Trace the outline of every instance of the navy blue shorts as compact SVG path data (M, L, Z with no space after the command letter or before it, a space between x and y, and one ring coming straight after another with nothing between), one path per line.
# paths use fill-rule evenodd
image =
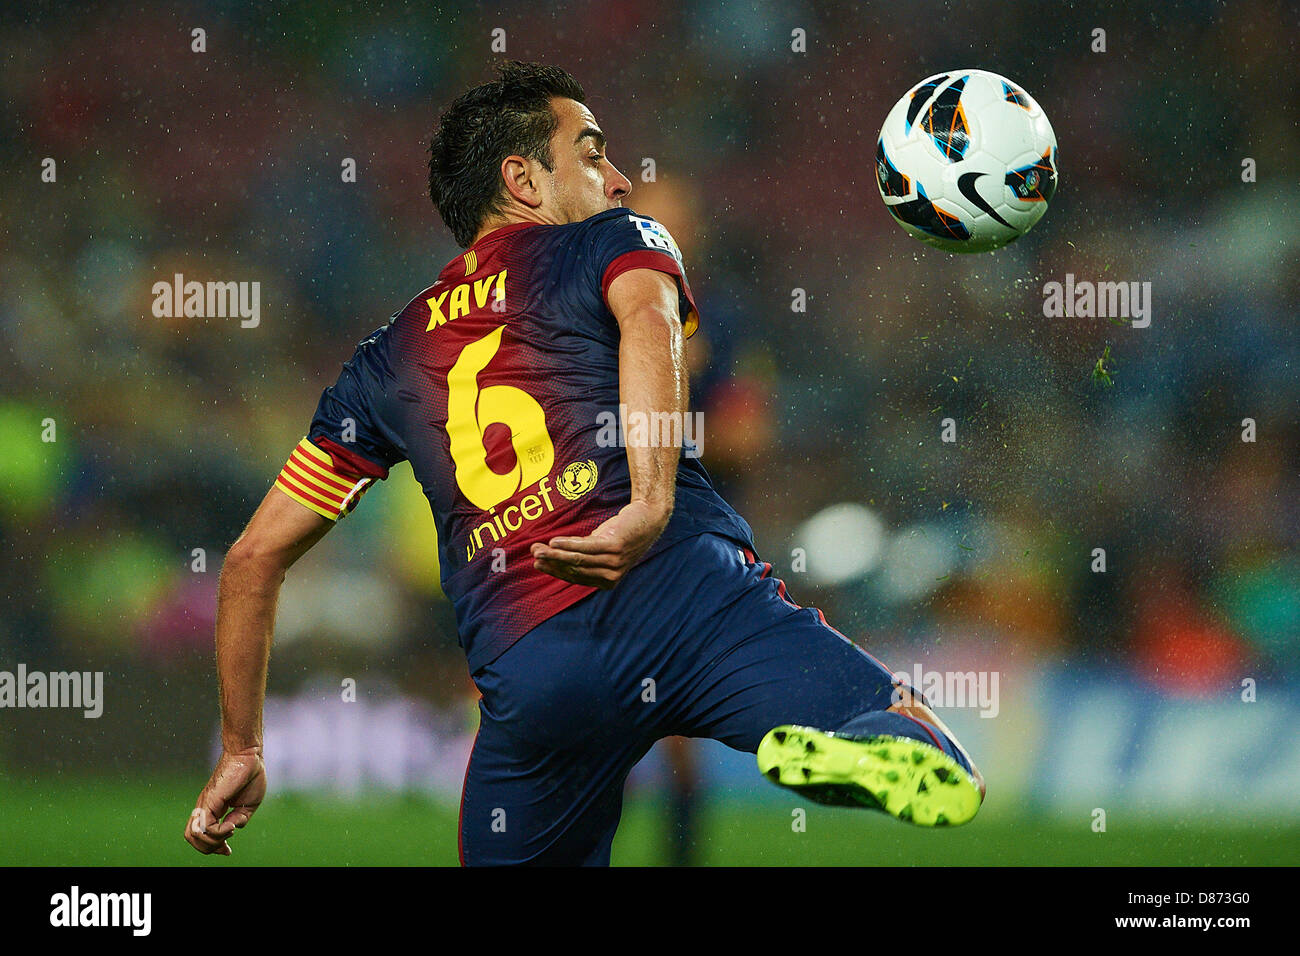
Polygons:
M539 625L494 661L472 675L482 695L480 727L467 769L459 821L462 864L608 865L627 774L658 739L674 735L711 738L752 753L768 730L788 722L835 730L859 714L889 708L895 681L881 664L827 624L820 611L795 605L769 566L722 536L704 534L675 544L632 570L615 589L596 593Z

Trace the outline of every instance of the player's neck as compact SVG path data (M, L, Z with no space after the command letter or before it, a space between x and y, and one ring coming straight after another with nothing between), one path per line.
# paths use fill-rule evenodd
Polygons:
M536 209L508 209L486 221L475 236L471 244L473 246L490 233L507 226L523 224L536 225L551 225L562 224L559 219L541 212Z

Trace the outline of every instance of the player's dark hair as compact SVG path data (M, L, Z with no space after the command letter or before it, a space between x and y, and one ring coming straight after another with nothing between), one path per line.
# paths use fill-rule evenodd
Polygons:
M504 207L506 200L500 170L501 163L507 155L517 154L540 162L548 171L554 170L550 144L559 122L549 102L555 96L583 102L586 95L577 80L560 68L512 60L498 66L499 79L476 87L458 96L440 117L430 143L430 195L441 216L460 246L469 247L485 219Z

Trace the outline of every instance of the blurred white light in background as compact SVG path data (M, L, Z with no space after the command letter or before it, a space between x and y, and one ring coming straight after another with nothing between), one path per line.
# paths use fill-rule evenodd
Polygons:
M866 576L879 564L886 533L884 524L874 511L863 505L855 503L842 503L826 507L799 526L794 536L793 547L803 549L806 555L808 576L813 583L820 585L836 585Z
M880 573L875 583L878 596L887 603L898 604L919 601L937 589L955 567L957 547L954 534L946 526L930 523L918 523L903 529L892 536L885 550Z

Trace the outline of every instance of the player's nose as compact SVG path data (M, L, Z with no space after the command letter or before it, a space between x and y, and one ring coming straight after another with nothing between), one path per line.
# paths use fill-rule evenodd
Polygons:
M608 176L606 182L606 189L607 195L611 200L620 201L631 192L631 181L611 164L612 175Z

